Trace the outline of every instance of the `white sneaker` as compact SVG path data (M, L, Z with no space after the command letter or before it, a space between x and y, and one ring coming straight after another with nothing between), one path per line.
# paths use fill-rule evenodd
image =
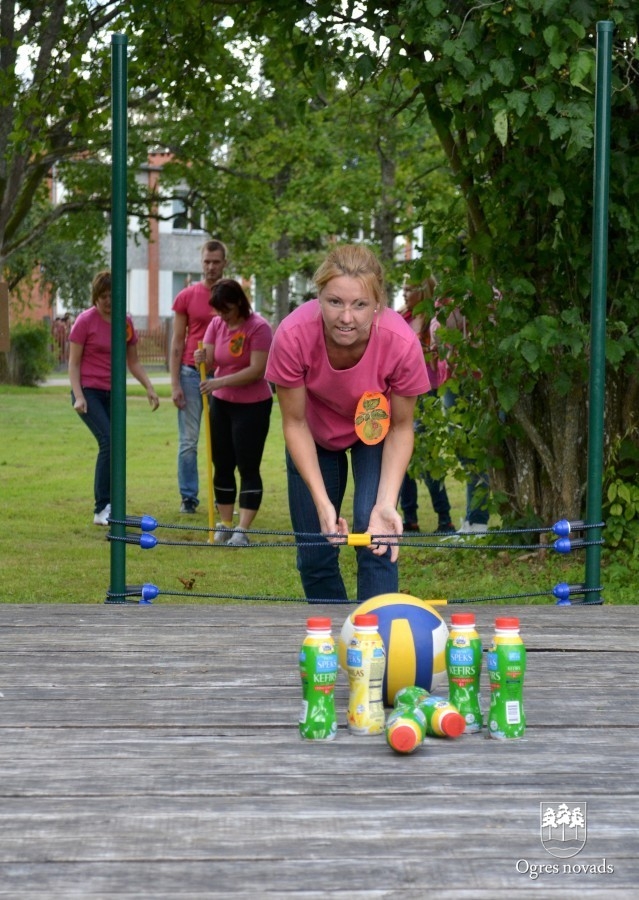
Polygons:
M95 513L93 521L94 525L105 526L109 526L109 519L111 512L111 505L107 504L103 510L99 513Z
M478 534L486 534L488 531L488 525L480 523L471 524L468 520L463 520L457 534L461 535Z
M244 529L238 526L234 530L228 542L228 546L241 547L249 546L250 542L248 537Z
M227 526L220 522L215 525L214 543L227 543L233 534L233 530L232 527Z

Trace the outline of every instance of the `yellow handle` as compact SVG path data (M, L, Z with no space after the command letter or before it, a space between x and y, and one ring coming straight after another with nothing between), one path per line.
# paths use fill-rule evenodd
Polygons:
M366 533L349 533L347 536L347 542L346 542L348 546L369 546L371 543L371 535Z

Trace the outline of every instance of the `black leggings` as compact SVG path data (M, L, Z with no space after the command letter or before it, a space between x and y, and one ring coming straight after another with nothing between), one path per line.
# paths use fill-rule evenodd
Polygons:
M234 504L237 496L235 469L239 469L240 479L239 508L258 510L262 501L263 487L260 472L260 465L268 432L273 398L253 403L236 403L222 400L212 397L211 417L212 458L214 469L213 480L215 499L218 504Z

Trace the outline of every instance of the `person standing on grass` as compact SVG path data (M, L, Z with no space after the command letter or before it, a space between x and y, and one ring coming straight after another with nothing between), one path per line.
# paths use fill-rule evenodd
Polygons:
M199 504L199 483L197 454L202 412L202 400L200 392L200 374L194 359L194 354L203 338L214 312L210 305L211 289L222 277L227 261L226 247L220 240L210 240L203 245L201 259L203 276L201 281L185 288L178 293L173 304L174 319L169 362L172 391L172 400L178 411L178 485L182 501L180 512L194 515Z
M112 280L110 271L101 271L94 277L92 285L92 307L79 314L71 329L69 337L69 358L68 369L71 387L71 397L73 406L96 439L98 446L94 483L95 508L93 521L96 525L107 526L111 510L110 488L111 484L110 448L111 376L111 296ZM159 399L145 370L138 358L137 347L138 338L131 317L126 315L126 360L128 369L146 390L148 399L153 411L159 407Z
M271 326L263 317L252 311L249 300L239 283L232 279L222 279L213 288L210 302L217 314L210 322L204 337L204 350L195 351L195 363L205 362L207 372L215 370L214 377L200 383L201 394L211 396L210 418L214 492L216 504L221 520L216 526L214 542L240 547L249 545L247 533L261 505L263 490L260 468L264 448L268 432L273 401L271 388L264 376L268 353L272 340ZM240 477L239 504L239 526L233 530L232 520L237 491L235 472L237 467Z
M425 356L431 388L429 396L436 397L440 386L445 383L449 375L448 363L438 357L435 347L435 333L439 324L436 318L427 319L423 312L415 312L417 306L427 299L433 301L437 280L431 275L420 284L415 285L407 284L403 287L405 305L400 314L418 336ZM444 479L435 479L426 471L422 476L429 492L433 509L438 519L436 534L455 534L455 528L451 520L451 506L447 493ZM418 481L406 473L400 492L400 504L404 519L404 531L419 531L418 514ZM418 414L414 426L416 432L424 432L424 426L421 420L420 401L417 405Z
M400 487L413 450L413 417L416 398L431 388L418 337L396 311L389 309L382 266L374 253L363 245L336 245L314 275L318 295L289 314L275 331L265 375L277 388L286 446L289 505L297 542L297 563L307 599L348 600L339 565L339 546L349 527L341 515L350 453L354 481L353 526L356 533L391 536L388 540L357 548L357 600L398 591L398 542L392 538L402 534L402 520L396 509ZM318 542L320 531L327 539Z

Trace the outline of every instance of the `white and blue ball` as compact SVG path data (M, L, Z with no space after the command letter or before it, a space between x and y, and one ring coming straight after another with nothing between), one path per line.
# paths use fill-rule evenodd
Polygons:
M338 643L338 656L341 667L346 671L346 651L354 632L353 619L358 614L373 613L378 616L379 628L386 651L386 668L383 686L384 704L392 707L396 692L405 686L416 685L430 692L440 684L446 682L445 648L448 635L448 628L442 616L426 601L406 594L394 593L381 595L363 602L348 616L342 628Z

